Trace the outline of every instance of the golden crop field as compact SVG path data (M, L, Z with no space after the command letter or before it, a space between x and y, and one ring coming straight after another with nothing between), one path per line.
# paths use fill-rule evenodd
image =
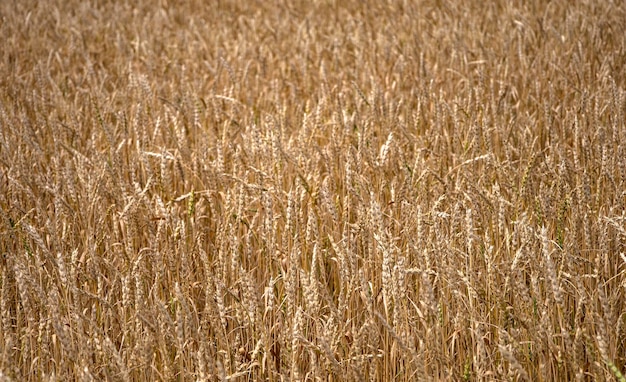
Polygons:
M6 381L576 381L626 380L626 4L622 1L483 1L429 0L399 1L313 0L309 1L9 0L0 2L0 379Z

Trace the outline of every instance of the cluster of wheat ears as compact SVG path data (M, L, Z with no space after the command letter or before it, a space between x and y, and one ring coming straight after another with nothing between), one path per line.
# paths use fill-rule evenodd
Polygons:
M132 1L2 1L0 12L0 381L215 381L612 380L625 380L626 348L626 4L621 1L336 1L250 2L243 0Z

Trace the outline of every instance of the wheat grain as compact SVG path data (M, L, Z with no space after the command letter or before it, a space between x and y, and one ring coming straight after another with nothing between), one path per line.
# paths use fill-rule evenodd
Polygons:
M0 4L0 33L6 37L0 57L0 361L1 379L18 380L396 380L551 380L620 379L624 364L623 262L613 254L624 253L625 111L624 43L624 5L618 2L557 2L429 4L381 2L251 3L236 0L203 7L193 0L166 7L141 0L133 5L50 1Z

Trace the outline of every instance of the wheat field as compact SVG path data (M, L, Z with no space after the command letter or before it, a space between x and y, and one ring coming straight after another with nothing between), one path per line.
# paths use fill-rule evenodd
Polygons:
M560 381L626 380L626 80L626 4L621 1L353 1L138 0L133 2L61 0L0 2L0 377L0 381Z

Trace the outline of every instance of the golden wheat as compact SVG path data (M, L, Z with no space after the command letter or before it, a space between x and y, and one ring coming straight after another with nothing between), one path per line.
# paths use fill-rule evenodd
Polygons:
M397 381L430 380L622 380L626 364L626 217L626 39L626 8L621 2L389 1L214 2L146 0L132 3L28 0L0 3L0 171L0 381L80 380Z

